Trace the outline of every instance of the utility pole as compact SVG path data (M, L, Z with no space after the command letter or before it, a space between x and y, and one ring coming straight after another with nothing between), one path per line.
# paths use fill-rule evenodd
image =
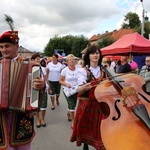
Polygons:
M141 34L143 36L145 32L144 29L145 17L144 13L145 15L145 10L143 8L142 15L142 21Z
M143 0L140 0L142 4L142 10L143 8L142 13L142 18L141 31L141 35L143 36L145 31L144 30L145 15L145 12L143 4Z

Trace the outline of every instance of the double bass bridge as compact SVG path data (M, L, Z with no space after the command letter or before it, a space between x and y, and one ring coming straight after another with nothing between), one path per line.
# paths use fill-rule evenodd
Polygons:
M134 87L129 86L129 87L122 88L124 89L121 91L121 95L123 99L122 100L123 105L124 107L128 105L127 104L126 101L129 100L127 101L131 100L132 102L135 101L139 101L140 100L136 91Z

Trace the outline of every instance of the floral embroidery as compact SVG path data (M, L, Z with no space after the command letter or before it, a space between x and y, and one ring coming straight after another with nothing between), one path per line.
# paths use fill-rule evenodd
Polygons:
M32 128L31 121L26 120L28 119L22 118L24 119L20 120L20 125L17 137L17 139L21 139L20 138L25 136L25 135L33 133L32 132Z

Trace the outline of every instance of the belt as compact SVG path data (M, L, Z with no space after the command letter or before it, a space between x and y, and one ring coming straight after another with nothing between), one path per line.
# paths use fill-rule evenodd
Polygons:
M84 97L78 97L78 100L90 100L90 98Z

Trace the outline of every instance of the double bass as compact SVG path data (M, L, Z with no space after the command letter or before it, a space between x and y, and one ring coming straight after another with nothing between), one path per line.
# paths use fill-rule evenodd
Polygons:
M96 98L100 103L100 107L103 114L105 118L101 123L101 136L106 150L150 150L150 120L149 116L150 112L150 97L144 90L145 81L141 76L131 73L118 76L114 73L108 69L103 67L103 68L109 79L107 79L98 84L94 92Z

